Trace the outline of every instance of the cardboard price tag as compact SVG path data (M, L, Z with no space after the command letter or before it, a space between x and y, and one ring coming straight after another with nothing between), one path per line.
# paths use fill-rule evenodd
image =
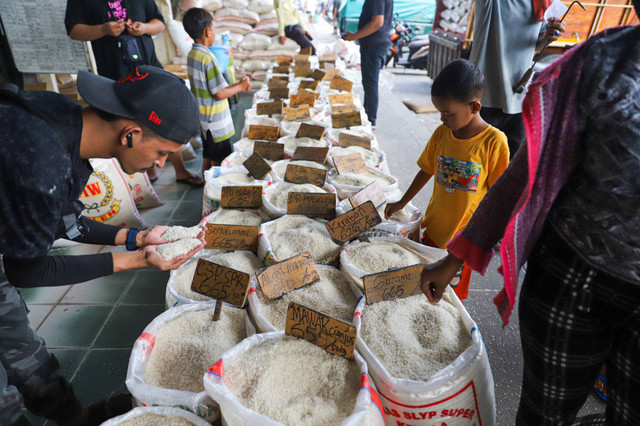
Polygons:
M267 303L271 303L274 300L293 290L319 281L320 277L313 258L308 251L277 263L271 266L262 269L256 273L258 284Z
M298 68L300 67L295 67L293 68L294 76L297 77L306 78L311 76L313 72L312 71L310 67L304 67Z
M349 360L353 359L356 344L357 330L353 325L347 323L328 316L312 309L299 305L294 302L290 302L287 312L287 316L285 330L285 334L305 340L320 347L327 352L331 354L343 357Z
M336 68L335 61L319 61L319 66L323 69L327 70L334 69Z
M317 81L324 80L325 74L324 72L318 69L316 69L312 72L311 77L315 80L319 80Z
M308 105L314 108L316 99L315 95L312 93L299 92L295 95L291 95L289 105L292 106L296 106L304 104Z
M295 149L292 159L295 160L301 160L314 161L323 164L325 163L329 151L329 147L310 147L300 146Z
M313 139L320 140L323 136L326 130L324 126L313 125L306 123L302 123L299 128L296 134L296 138L304 137L308 137Z
M271 126L253 125L249 126L248 138L256 140L257 139L271 141L277 141L280 136L280 130L278 126Z
M367 201L366 203L362 204L330 221L325 224L326 227L332 239L339 244L343 244L355 237L381 223L382 219L379 215L374 205L371 201Z
M353 104L346 104L344 105L336 105L332 106L332 114L345 114L357 111L359 111L359 109Z
M284 107L283 109L284 119L288 121L294 121L305 120L310 119L310 112L308 104L304 104L293 107Z
M332 156L333 161L335 167L339 174L352 173L358 174L367 171L366 166L362 154L358 153L351 154L338 156Z
M342 114L333 114L331 118L332 118L332 127L337 128L347 128L355 126L359 126L362 124L361 115L359 111L355 111Z
M289 66L287 65L281 65L273 68L273 73L276 74L289 74L290 70Z
M386 201L386 197L384 193L377 182L373 182L351 197L349 199L350 203L354 208L365 203L369 201L373 203L376 209L382 206Z
M339 144L341 147L358 146L370 150L371 148L371 139L367 137L354 135L346 132L341 132L339 135Z
M312 91L318 90L317 89L319 82L318 80L302 80L300 83L299 88L300 90L304 89L308 89Z
M276 101L272 102L265 102L257 103L256 107L258 115L267 115L271 116L275 114L282 114L282 111L284 103L281 101Z
M296 62L297 63L301 61L304 62L308 62L310 54L307 54L302 53L298 54L294 55L294 59ZM300 51L302 52L302 50Z
M326 170L289 164L286 169L284 179L285 182L300 184L312 184L320 187L324 186L326 180L327 172Z
M271 79L268 83L268 87L269 91L274 91L272 90L278 89L287 88L288 81L277 79ZM270 92L270 97L272 97L272 95Z
M335 77L340 75L340 70L338 69L330 69L326 68L323 70L325 75L324 76L322 79L323 80L331 80Z
M331 219L335 218L336 197L334 193L317 193L295 192L288 193L287 214L298 214L310 217L318 217L327 219Z
M277 59L277 65L289 65L291 64L293 60L291 57L283 56L278 56Z
M231 209L258 209L262 207L262 195L263 187L257 185L255 186L223 186L221 192L221 207Z
M369 305L377 302L393 300L412 296L421 293L420 280L423 264L414 265L402 268L394 269L380 273L362 276L365 290L366 303Z
M263 158L260 154L254 151L254 152L243 164L244 166L255 179L261 180L271 171L271 167ZM255 141L254 143L254 150L255 148Z
M218 300L227 302L240 308L244 307L250 284L250 275L203 259L199 259L191 286L191 290Z
M283 81L287 83L289 82L289 77L288 75L286 76L273 76L271 80L269 81Z
M349 93L347 94L341 94L329 95L329 100L331 105L338 104L354 104L353 94Z
M327 53L320 56L319 61L328 62L335 62L337 59L337 55L334 53Z
M271 88L270 87L269 96L272 99L284 99L289 97L289 89L290 88L286 87L286 82L285 85L281 87L277 87Z
M258 244L259 228L255 226L225 225L219 224L207 224L205 235L205 249L232 250L243 250L250 251L257 253Z
M256 140L254 144L253 152L258 154L264 158L269 160L276 161L284 159L284 144L275 142L269 142Z
M312 55L312 51L313 51L311 47L301 48L299 54L302 55L306 55L308 56Z
M333 89L341 91L350 92L351 92L353 87L353 83L349 80L339 76L335 76L331 79L330 88Z

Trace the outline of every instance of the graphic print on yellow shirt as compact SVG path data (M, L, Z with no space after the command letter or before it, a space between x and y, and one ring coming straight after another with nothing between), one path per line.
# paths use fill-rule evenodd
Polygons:
M436 179L439 184L447 187L446 192L452 193L456 190L460 190L468 192L477 192L478 183L482 169L482 164L474 162L459 160L441 155L438 156L437 174Z
M421 225L426 229L427 236L440 248L445 248L447 242L466 225L475 210L490 187L508 166L509 154L507 139L504 133L492 126L488 127L474 137L467 139L457 139L449 128L442 125L435 130L417 163L424 172L435 177L434 189Z

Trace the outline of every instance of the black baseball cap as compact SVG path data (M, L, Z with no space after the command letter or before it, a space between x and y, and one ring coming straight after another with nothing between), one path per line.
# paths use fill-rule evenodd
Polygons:
M117 82L113 80L85 71L78 72L77 84L78 90L83 99L89 104L94 107L117 116L132 119L149 128L164 138L183 144L187 143L191 137L198 133L200 127L199 110L197 102L194 96L186 86L182 79L160 68L151 66L142 66L137 68L127 77Z

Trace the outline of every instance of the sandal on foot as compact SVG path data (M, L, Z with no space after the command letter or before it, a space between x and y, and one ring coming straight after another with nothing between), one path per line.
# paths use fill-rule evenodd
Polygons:
M607 381L606 377L600 374L599 374L597 378L596 382L594 385L594 391L599 397L605 401L607 401L606 389L606 385Z
M190 176L185 178L179 179L176 178L176 182L190 185L194 187L201 187L205 185L204 181L200 178L196 176Z

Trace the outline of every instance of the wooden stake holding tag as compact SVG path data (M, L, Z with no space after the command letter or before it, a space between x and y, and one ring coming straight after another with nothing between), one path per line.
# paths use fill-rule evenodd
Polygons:
M313 125L306 123L302 123L299 128L296 134L296 138L307 137L318 140L321 140L324 135L325 131L325 126Z
M362 125L361 115L359 111L355 111L342 114L333 114L331 118L332 118L332 127L337 128L348 128Z
M335 218L336 197L334 193L317 193L295 192L288 193L287 214L295 214L304 215L310 217L318 217L326 219L331 219Z
M312 72L311 76L314 80L318 80L319 81L324 80L325 74L324 72L318 69L316 69Z
M253 152L258 154L264 158L272 161L276 161L284 159L284 144L275 142L271 142L256 140L254 144Z
M354 208L365 203L369 201L373 203L376 209L381 207L386 201L386 197L379 185L378 182L374 181L368 185L356 194L349 198L350 203Z
M223 305L223 301L221 300L217 300L215 305L213 318L212 319L213 321L217 321L220 319L222 311Z
M264 159L259 153L255 152L255 141L254 143L254 152L243 164L244 166L255 179L261 180L271 171L271 167Z
M323 164L326 162L327 156L329 151L329 147L312 147L300 146L295 149L292 159L295 160L301 160L314 161Z
M278 126L249 125L248 139L257 139L271 141L277 141L280 136L280 130Z
M250 284L250 275L203 259L198 259L197 266L191 286L191 290L218 300L226 302L240 308L244 307Z
M329 100L331 105L338 104L353 104L354 102L353 96L350 92L346 94L339 94L329 95Z
M320 277L313 258L309 252L304 252L298 255L262 269L256 273L256 277L261 290L266 302L270 303L276 299L291 291L319 281Z
M336 156L331 156L335 167L339 174L354 173L356 174L364 172L367 170L362 154L358 153L354 153L352 154Z
M293 164L288 164L285 172L284 181L286 182L298 184L311 184L316 186L323 187L325 184L327 174L327 170L315 168L300 166Z
M255 226L227 225L218 224L206 224L205 240L206 242L205 249L230 250L242 250L257 253L259 232L259 228Z
M283 109L284 119L288 121L297 121L310 119L310 110L308 104L303 104L293 107L284 107Z
M397 299L409 297L421 293L420 282L420 278L424 265L421 263L416 265L394 269L380 273L367 275L363 276L363 282L365 290L366 303L369 305L377 302Z
M258 209L262 207L262 195L263 187L255 185L257 186L223 186L221 192L221 207L229 209Z
M334 355L340 356L349 360L353 359L356 345L357 330L354 326L293 302L290 302L287 312L287 316L285 328L285 334L295 337L300 338L318 346L327 352Z
M353 87L353 83L349 80L339 76L335 76L331 79L330 88L333 89L346 92L351 92Z
M270 117L275 114L282 114L282 111L284 103L281 101L275 101L273 102L261 102L256 105L258 115L267 115Z
M289 97L289 89L286 85L286 84L282 87L275 87L269 91L269 97L272 99L285 99Z
M318 80L302 80L299 85L299 89L308 89L312 91L318 90L317 89L319 82Z
M339 144L341 147L358 146L370 150L371 148L371 139L367 137L359 136L344 132L339 133Z
M292 106L296 106L304 104L308 105L313 108L315 105L316 98L314 94L309 92L307 93L303 92L299 92L295 95L291 95L289 105Z
M285 65L280 65L282 66L277 66L273 68L273 73L276 74L289 74L290 70L289 66Z
M339 244L343 244L355 237L381 223L382 219L379 215L374 205L370 200L366 202L326 223L325 225L333 241Z

